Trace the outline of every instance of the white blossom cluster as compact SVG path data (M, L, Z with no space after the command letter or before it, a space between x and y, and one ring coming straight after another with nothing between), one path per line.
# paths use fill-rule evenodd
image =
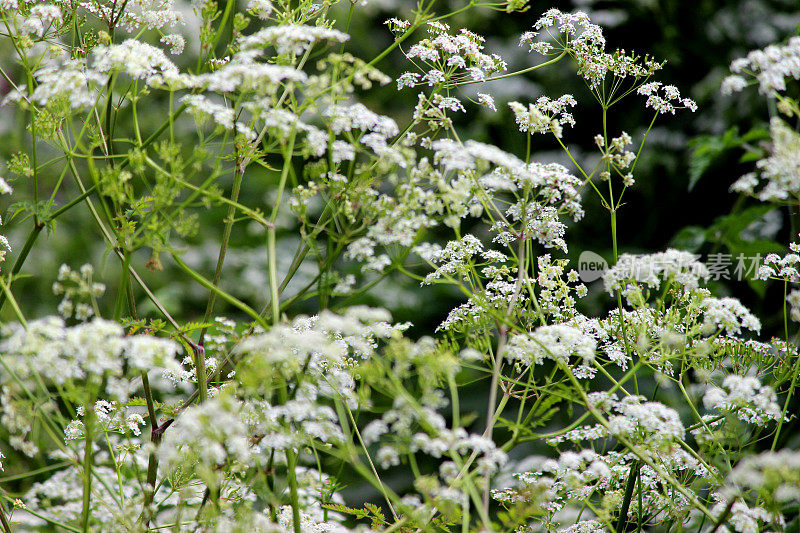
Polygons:
M438 21L427 23L428 32L430 36L411 46L405 53L406 57L413 62L417 62L427 68L420 73L408 71L397 78L398 89L415 86L422 83L432 86L453 86L470 81L483 81L493 74L506 70L506 63L496 54L485 54L484 49L484 38L463 28L455 35L450 34L448 25ZM402 22L398 21L389 24L395 27L402 26Z
M222 395L208 400L201 405L190 407L184 410L167 433L158 450L159 459L168 471L183 466L184 468L199 463L195 468L198 475L208 483L215 484L215 467L233 462L235 470L251 464L253 460L251 452L250 441L247 425L240 415L241 405L233 399Z
M762 530L770 526L784 531L788 521L782 513L788 505L795 505L800 499L800 457L795 450L785 449L778 451L768 451L745 457L737 463L727 477L725 483L714 496L718 500L712 509L718 516L725 508L731 507L730 527L720 528L725 531L745 532Z
M243 37L240 43L241 50L260 49L266 47L274 47L278 54L300 55L318 42L325 41L344 42L349 39L348 35L338 30L317 26L284 24L286 25L270 26L250 35Z
M775 253L771 253L766 255L763 262L758 271L758 278L762 280L773 279L778 279L793 283L800 282L800 273L798 270L798 264L800 264L800 243L790 243L790 252L786 254L782 257Z
M610 74L621 79L632 78L636 80L647 79L663 65L647 57L640 61L636 55L627 55L623 50L610 53L605 51L606 40L600 27L592 23L587 15L580 11L572 14L562 12L556 9L549 9L534 25L534 31L524 33L520 39L520 45L528 45L532 51L545 55L554 55L558 52L567 52L574 57L578 64L578 72L594 90ZM554 45L546 37L555 41Z
M575 126L575 121L568 109L578 104L572 95L566 94L553 101L545 96L539 97L535 103L531 103L526 107L518 102L512 102L508 104L512 111L520 131L532 133L546 133L551 132L557 137L561 138L564 125Z
M636 160L636 153L626 148L633 143L629 134L623 131L619 136L612 139L606 150L604 137L601 135L595 135L595 143L601 151L603 155L603 160L608 162L622 177L623 183L626 187L631 186L635 183L632 173L626 171ZM605 169L600 175L602 179L607 180L611 178L611 172Z
M631 295L629 283L643 284L650 288L656 289L660 288L662 281L676 283L682 287L690 290L698 288L700 283L709 279L710 275L706 266L698 260L697 256L689 252L672 249L648 255L641 255L621 254L617 264L605 271L603 277L605 289L610 295L621 289L626 297Z
M699 304L704 313L704 326L711 331L724 330L727 335L738 335L743 328L756 332L761 331L761 324L757 317L737 299L732 297L723 297L719 298L709 296L702 299Z
M558 324L554 325L541 326L529 333L513 335L509 340L505 355L508 359L520 361L527 365L541 365L546 358L566 365L572 356L576 356L582 362L573 371L578 378L592 377L596 371L590 364L594 361L596 344L594 339L584 334L578 329L571 326Z
M765 500L778 503L797 502L800 498L800 455L796 450L787 449L778 451L769 451L743 458L730 473L722 493L732 496L739 491L758 490Z
M691 98L681 98L679 89L673 85L664 85L660 82L650 82L642 85L637 89L637 93L648 97L646 103L646 107L652 108L659 114L663 114L667 113L674 114L676 109L688 109L693 112L697 110L697 105Z
M731 63L730 68L732 75L723 80L722 87L723 94L729 94L740 91L748 86L748 78L755 78L759 86L759 92L766 95L772 95L786 90L786 78L800 79L800 37L795 37L790 38L785 44L772 44L763 49L749 52L745 57L736 59Z
M75 271L63 263L59 269L57 280L52 287L53 293L58 296L64 295L58 307L58 311L61 316L68 319L74 314L77 320L82 321L89 319L94 315L93 301L105 292L105 284L93 281L94 270L91 264L85 264L81 266L79 271Z
M750 376L729 375L723 380L722 387L710 385L703 398L704 407L709 410L726 411L733 413L741 420L754 424L762 426L781 418L781 410L777 403L777 396L772 387L761 384L758 378Z
M508 507L516 505L532 507L541 513L538 519L542 530L577 531L606 531L607 527L598 521L589 519L576 522L572 526L565 528L564 521L575 522L574 516L562 513L572 505L581 505L585 502L602 501L611 507L605 511L619 511L627 479L635 465L634 454L609 451L603 454L589 448L576 451L562 451L555 460L536 456L525 460L528 470L514 473L516 484L502 489L492 491L493 498ZM661 474L645 464L638 471L641 482L641 499L629 507L629 518L635 521L647 517L655 523L668 516L672 512L684 512L691 507L686 498L663 487ZM659 466L670 472L705 479L716 474L706 469L701 462L681 448L676 447L669 450L661 450L657 455ZM617 495L621 497L602 500L606 495Z
M37 446L27 438L36 420L35 412L30 412L24 403L27 399L24 388L41 383L48 383L61 387L82 383L90 389L102 387L103 394L113 402L126 402L140 390L140 372L160 371L163 376L183 370L175 357L182 349L173 341L146 335L126 336L120 324L98 318L70 327L60 317L49 317L28 323L27 329L17 326L8 326L5 337L0 344L4 367L8 373L3 375L3 393L0 397L3 425L12 432L11 445L30 454L37 453ZM118 415L128 420L131 413Z
M775 117L770 120L770 129L771 146L769 155L755 163L758 171L745 174L738 179L731 187L732 191L756 197L761 201L783 203L795 200L800 196L800 135L780 118Z
M113 432L124 434L130 433L135 436L141 435L141 426L146 425L141 413L129 412L121 406L119 402L110 402L106 400L99 400L94 403L92 413L94 421L104 433ZM85 423L78 419L69 423L64 431L66 441L72 440L85 439ZM86 410L84 406L78 406L76 411L79 416L85 418Z

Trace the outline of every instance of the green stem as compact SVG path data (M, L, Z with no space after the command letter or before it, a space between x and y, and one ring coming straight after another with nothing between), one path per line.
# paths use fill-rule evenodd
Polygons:
M212 284L218 286L220 281L229 241L231 235L235 217L234 217L236 209L234 205L229 204L223 232L222 241L220 247ZM239 195L243 178L244 170L240 163L238 153L237 153L231 197L232 202L238 203ZM216 297L216 293L211 291L204 315L203 323L206 324L210 321L213 311ZM198 344L202 345L208 327L204 325L199 336Z
M149 525L150 515L148 508L152 503L155 495L158 467L158 458L155 450L160 443L163 434L160 430L158 423L152 392L146 370L141 373L143 388L147 405L148 416L151 429L151 434L150 439L154 447L150 452L148 459L148 467L146 477L147 486L144 495L144 503L142 513L142 517L146 526Z
M798 374L800 374L800 356L798 354L792 370L792 378L783 407L780 418L778 422L771 446L771 450L775 451L778 441L780 435L793 392L797 384ZM789 352L788 348L789 344L787 312L786 305L787 288L788 282L784 281L784 310L784 323L787 347L787 357Z
M269 279L271 299L272 319L272 325L277 324L280 320L280 308L279 295L277 281L276 250L276 245L275 228L273 224L268 229L268 257Z
M0 288L2 289L2 293L7 299L10 303L15 314L17 318L26 330L27 328L27 322L16 300L11 292L9 287L4 280L0 277Z
M0 524L2 524L3 532L6 533L13 533L9 522L7 516L4 505L0 501Z
M214 292L224 300L242 311L248 315L260 325L268 330L268 325L255 310L228 293L213 284L208 280L183 262L177 254L173 252L171 254L176 264L193 279L201 285Z
M634 461L630 468L625 490L624 497L617 523L616 530L620 533L625 533L627 526L627 517L636 479L641 465L641 461Z
M86 415L84 418L84 437L85 441L84 452L84 475L82 501L81 524L81 530L85 533L89 531L91 499L93 462L93 441L94 419L94 405L89 405L86 409Z

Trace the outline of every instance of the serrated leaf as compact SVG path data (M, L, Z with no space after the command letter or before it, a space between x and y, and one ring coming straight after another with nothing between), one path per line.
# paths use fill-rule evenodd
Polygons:
M362 519L367 517L369 513L366 509L358 509L349 507L343 504L331 503L327 503L322 505L322 507L333 511L355 516L357 518Z

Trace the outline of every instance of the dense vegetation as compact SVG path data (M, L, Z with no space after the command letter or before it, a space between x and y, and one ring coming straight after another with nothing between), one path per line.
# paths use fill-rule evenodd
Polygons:
M797 430L800 208L800 13L792 1L528 3L524 0L414 1L200 0L0 0L0 157L0 323L0 530L10 531L516 531L800 531L800 434Z

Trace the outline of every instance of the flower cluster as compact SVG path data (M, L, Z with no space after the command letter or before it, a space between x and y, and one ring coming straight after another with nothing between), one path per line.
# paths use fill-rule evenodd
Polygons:
M566 110L574 106L578 103L572 95L564 95L553 101L545 96L539 97L535 103L529 104L527 108L519 102L512 102L508 104L513 112L520 131L534 133L546 133L551 132L557 137L561 138L564 125L575 126L575 121L571 113Z
M662 281L673 282L686 289L697 289L700 283L707 280L710 276L707 267L698 260L697 256L688 252L672 249L666 251L648 255L638 255L622 254L616 264L604 273L603 278L606 291L611 294L618 290L625 290L624 294L628 296L632 294L629 283L642 284L650 288L658 289L661 285Z
M575 371L576 377L591 377L597 371L590 366L594 360L596 343L594 339L582 333L579 329L566 325L557 324L548 326L542 326L527 334L519 334L511 337L504 355L511 360L517 360L527 365L541 365L546 358L566 365L571 356L576 356L581 360L581 364Z
M596 89L609 74L619 79L632 78L636 80L645 79L661 68L662 64L647 57L641 59L635 55L627 55L624 50L611 53L605 51L606 40L600 27L592 22L584 12L564 13L556 9L549 9L534 25L535 31L524 33L520 39L520 45L529 45L530 50L546 55L553 55L556 51L569 53L577 60L579 73L592 89ZM555 42L555 47L549 40L539 40L544 33Z
M782 203L796 200L800 195L800 149L798 145L800 141L800 135L786 124L782 119L775 117L770 122L770 131L771 145L770 154L756 163L758 172L747 173L739 178L731 187L733 191L753 196L762 201Z
M405 54L412 62L416 60L428 69L421 74L409 71L397 78L397 88L412 87L422 83L432 86L449 87L472 81L483 81L493 74L506 70L506 63L496 54L485 54L484 49L484 38L465 29L460 30L455 36L449 33L449 26L441 22L429 22L427 28L430 36L411 46ZM397 28L405 26L398 21L388 23L392 27Z
M786 78L800 79L800 37L792 37L784 44L773 44L761 50L752 51L742 58L738 58L731 63L730 69L733 74L725 79L722 84L722 93L727 94L740 91L748 86L747 77L753 77L758 83L760 92L766 95L772 95L786 90Z
M774 420L781 419L781 411L777 403L777 397L775 392L770 386L762 386L759 380L755 377L729 375L723 380L722 387L713 386L708 389L703 398L703 403L706 409L732 412L741 420L754 424L763 426Z

